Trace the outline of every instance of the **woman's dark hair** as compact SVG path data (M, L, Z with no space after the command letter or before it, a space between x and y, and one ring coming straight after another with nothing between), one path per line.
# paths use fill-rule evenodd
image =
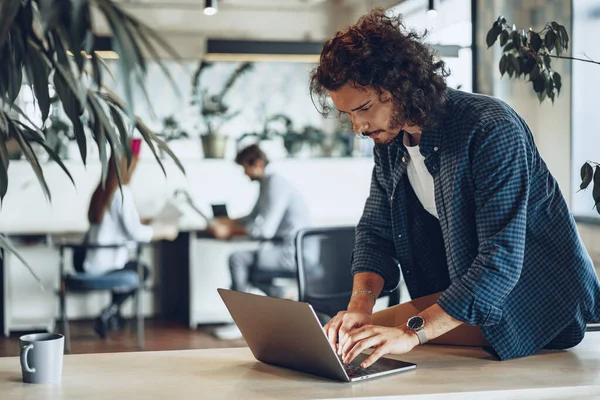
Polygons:
M357 87L371 86L381 94L383 89L390 92L404 122L408 122L426 128L435 125L435 118L443 108L445 101L446 84L445 79L448 75L444 62L435 58L433 49L422 41L427 32L421 35L405 27L400 16L396 17L387 16L383 9L377 8L359 19L356 24L336 33L335 37L325 43L321 52L319 65L312 71L310 81L311 98L321 114L327 116L331 111L327 91L334 91L349 83Z
M263 160L266 166L269 161L265 154L258 145L254 144L245 148L238 153L235 159L235 162L240 165L247 164L253 165L258 160Z

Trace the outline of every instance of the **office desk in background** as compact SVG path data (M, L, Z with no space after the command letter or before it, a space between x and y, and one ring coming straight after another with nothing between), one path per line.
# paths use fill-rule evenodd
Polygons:
M164 242L159 249L160 253L159 260L161 274L160 278L161 296L161 314L166 318L188 323L191 329L196 329L199 324L212 324L232 322L232 318L217 292L217 288L230 288L231 280L228 261L231 254L238 251L253 250L260 246L260 242L252 239L242 237L225 240L215 239L207 230L196 230L181 233L175 242Z
M344 399L348 398L377 399L420 399L457 398L462 400L588 398L600 397L600 333L589 333L581 344L570 351L548 352L521 359L499 362L481 349L430 345L419 347L398 359L418 363L416 370L355 383L342 383L256 362L248 348L72 355L65 355L62 381L57 384L34 385L22 383L18 357L0 358L0 391L2 400L33 399L97 399L124 398L139 399Z

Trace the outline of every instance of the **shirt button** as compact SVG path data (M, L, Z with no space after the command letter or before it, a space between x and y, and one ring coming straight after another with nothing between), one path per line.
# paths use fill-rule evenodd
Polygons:
M434 147L434 151L438 151L440 149L437 147L438 146Z
M404 157L402 157L402 162L406 162L406 158Z
M398 238L401 238L403 236L400 234L399 233Z
M394 200L394 196L391 196L390 199L390 201L393 201Z

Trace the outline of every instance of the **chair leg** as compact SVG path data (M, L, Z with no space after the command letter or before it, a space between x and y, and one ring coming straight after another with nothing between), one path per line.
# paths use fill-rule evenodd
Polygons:
M142 313L142 301L141 297L143 288L143 285L139 285L138 289L136 290L135 301L137 320L137 339L138 349L142 350L144 343L144 321Z
M65 349L66 353L70 353L71 349L70 334L67 315L66 308L66 287L64 281L62 281L60 291L60 317L62 325L63 334L65 338Z

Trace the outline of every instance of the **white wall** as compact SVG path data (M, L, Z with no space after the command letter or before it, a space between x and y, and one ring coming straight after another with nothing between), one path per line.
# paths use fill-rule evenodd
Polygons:
M5 233L84 232L87 228L87 210L91 195L99 180L100 166L97 161L90 161L86 169L77 161L66 162L75 182L75 187L62 170L54 163L44 165L45 176L52 193L52 204L45 201L41 188L29 166L25 161L12 161L9 170L9 186L0 215L0 231ZM241 168L230 160L192 159L184 161L186 172L185 177L170 160L164 160L167 176L165 177L156 161L150 158L140 159L130 186L135 196L136 204L142 217L151 217L159 212L176 188L185 188L192 195L198 207L210 215L210 203L226 203L233 217L242 216L250 211L258 194L258 183L250 182ZM306 198L317 225L355 224L360 216L367 196L372 168L372 158L323 158L319 159L286 159L273 161L273 166L296 186ZM204 228L205 222L190 208L184 207L185 214L180 221L181 229Z

